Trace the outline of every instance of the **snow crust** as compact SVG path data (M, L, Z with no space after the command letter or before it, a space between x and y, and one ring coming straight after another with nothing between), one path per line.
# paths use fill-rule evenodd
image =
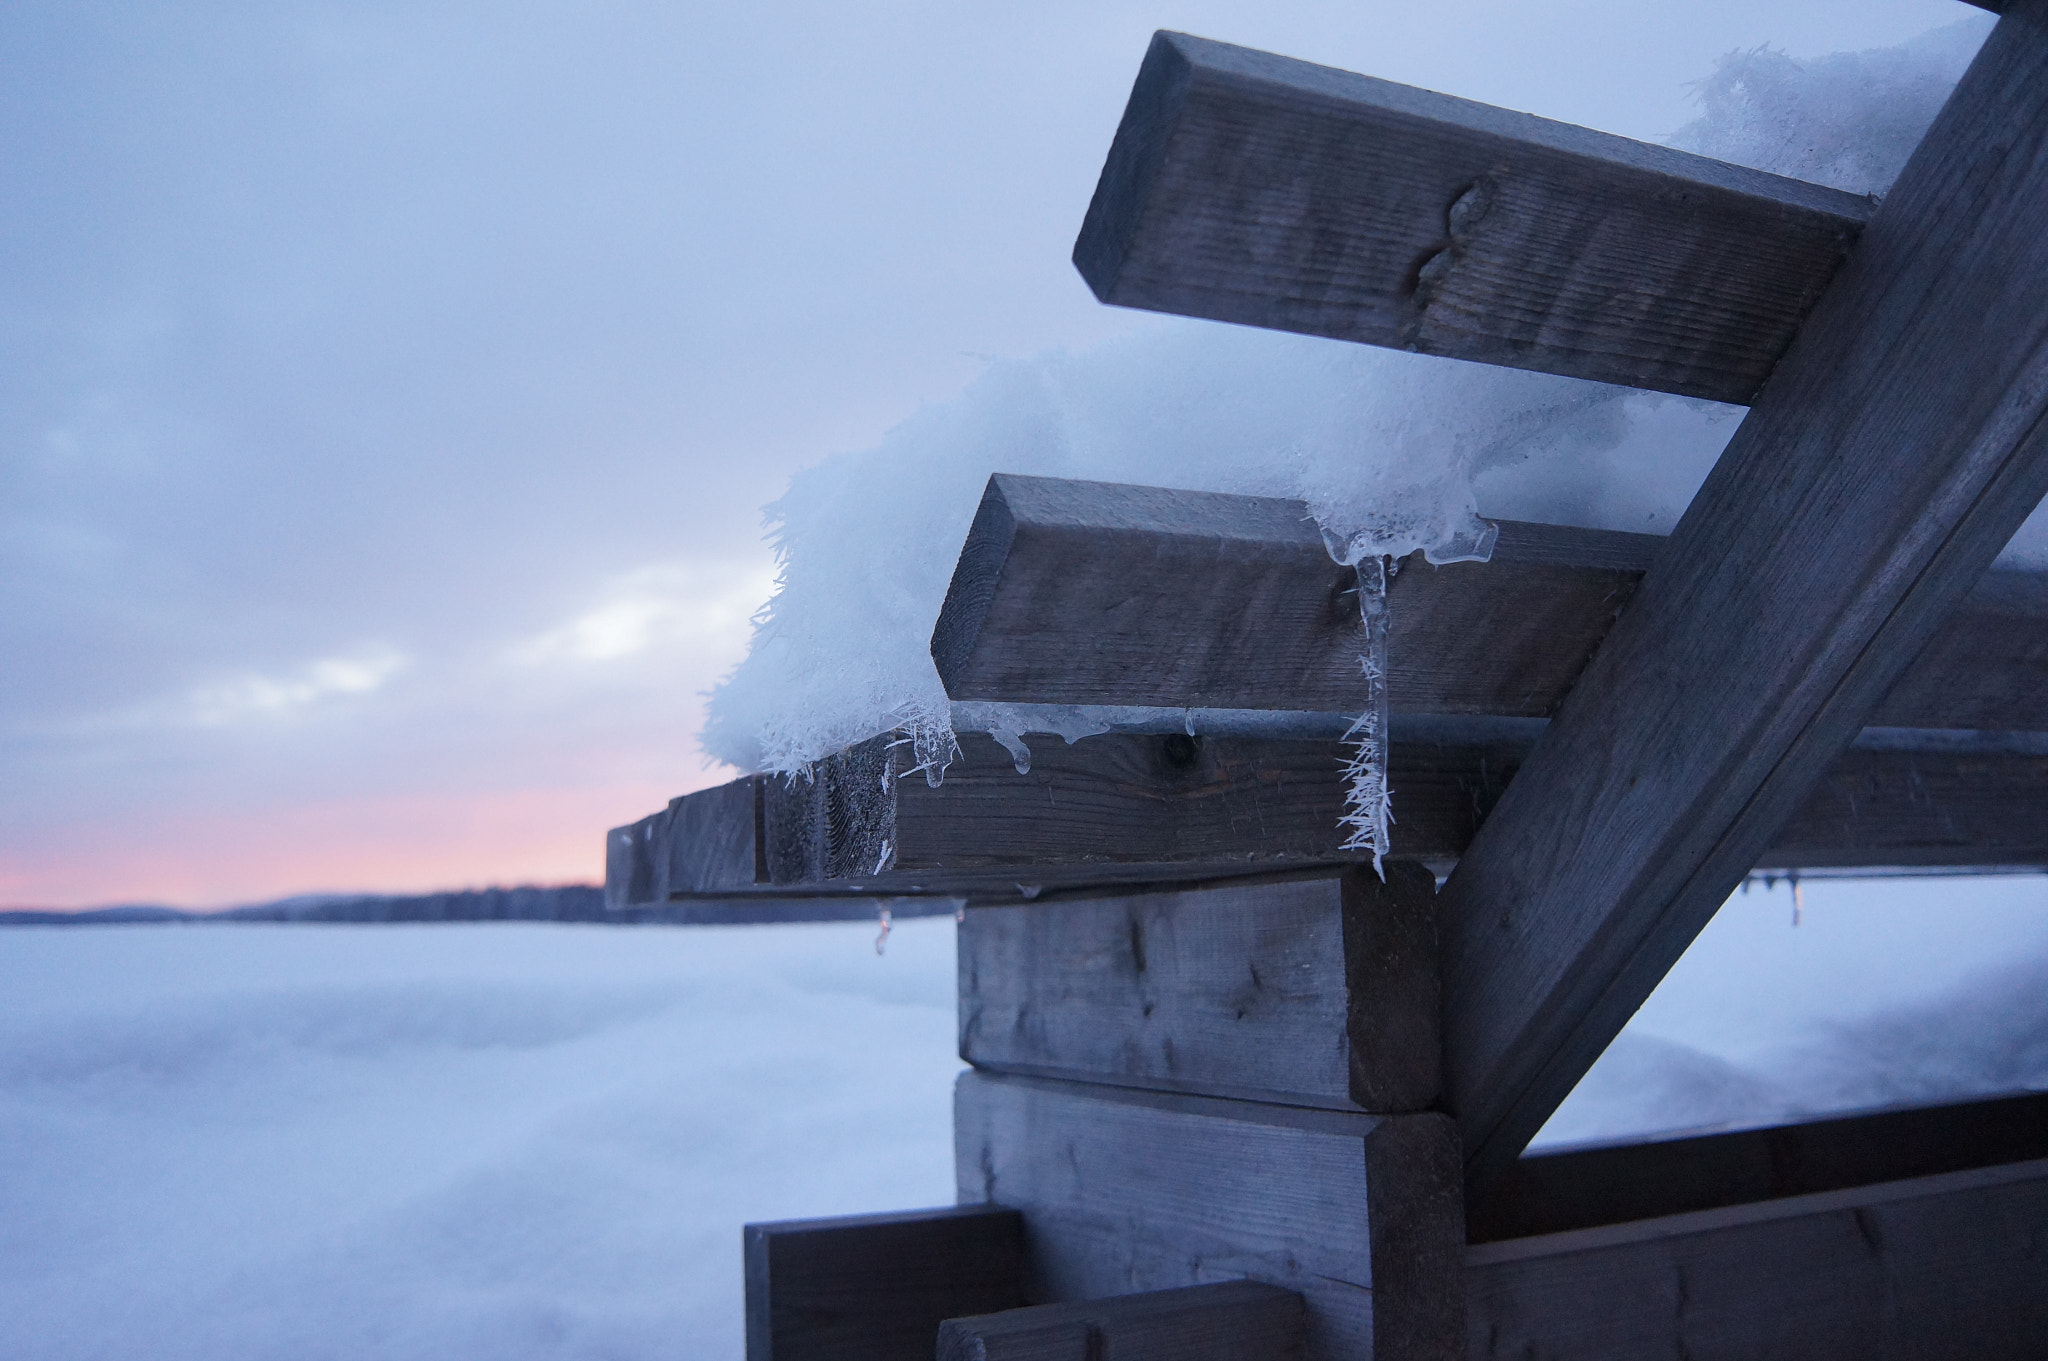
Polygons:
M943 917L897 921L879 958L873 922L763 927L625 928L550 925L25 927L0 931L0 1148L0 1355L15 1361L354 1361L736 1360L742 1356L742 1222L912 1208L953 1201L950 1095L955 1048L953 923ZM1750 1124L1850 1108L2048 1088L2048 876L1807 884L1798 927L1786 887L1735 895L1542 1134L1547 1145Z
M712 694L701 744L709 755L748 770L797 771L816 758L894 726L912 730L926 759L942 759L956 721L989 728L1015 743L1000 714L956 713L948 706L927 646L954 562L989 474L999 471L1302 498L1342 560L1423 550L1440 562L1485 553L1481 515L1668 533L1741 418L1738 408L1511 370L1186 319L1152 318L1139 334L1089 350L994 362L959 398L918 411L870 450L837 456L799 474L766 513L781 569L775 593L758 617L749 656ZM1861 193L1889 185L1990 26L1989 15L1972 17L1897 48L1800 60L1766 49L1730 54L1697 87L1702 116L1670 138L1682 148ZM2006 554L2007 564L2048 568L2048 517L2037 514ZM1103 729L1077 719L1067 736Z
M874 923L683 929L537 925L363 926L264 925L14 928L0 933L0 1149L0 1355L12 1361L520 1361L524 1358L739 1360L742 1349L741 1223L952 1203L950 1100L955 1058L952 920L898 921L878 959Z

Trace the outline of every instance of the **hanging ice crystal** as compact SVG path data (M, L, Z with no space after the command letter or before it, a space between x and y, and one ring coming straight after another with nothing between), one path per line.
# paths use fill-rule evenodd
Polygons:
M1370 553L1356 563L1359 605L1364 626L1364 646L1360 660L1365 686L1363 710L1343 736L1351 751L1344 768L1347 784L1344 812L1339 824L1348 832L1342 849L1370 851L1376 872L1384 879L1383 860L1390 848L1391 794L1387 781L1389 706L1387 675L1388 610L1385 592L1394 567L1394 559Z

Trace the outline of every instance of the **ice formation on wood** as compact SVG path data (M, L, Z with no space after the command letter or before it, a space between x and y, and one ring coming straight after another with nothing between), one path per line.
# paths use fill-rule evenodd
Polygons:
M1345 810L1340 822L1348 833L1342 849L1371 852L1375 869L1384 878L1383 859L1390 849L1391 795L1387 777L1389 710L1387 675L1388 612L1385 591L1396 565L1394 560L1374 554L1357 563L1358 601L1365 627L1365 647L1360 660L1364 693L1363 710L1344 735L1352 751L1345 768L1347 784Z

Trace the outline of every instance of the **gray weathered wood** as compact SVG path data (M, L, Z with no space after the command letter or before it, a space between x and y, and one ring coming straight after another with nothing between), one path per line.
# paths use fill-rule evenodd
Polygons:
M746 1353L748 1361L930 1361L943 1319L1016 1307L1022 1303L1023 1224L1019 1215L990 1206L959 1206L924 1211L745 1225L744 1234Z
M1144 61L1073 253L1078 270L1104 302L1382 345L1734 402L1751 400L1869 216L1868 199L1660 147L1187 35L1158 33Z
M1359 706L1362 635L1353 573L1332 561L1303 502L999 474L991 478L962 551L931 642L935 664L953 699L1003 702L1340 711ZM1405 560L1388 590L1391 707L1405 713L1545 716L1555 712L1666 541L1659 536L1502 521L1490 561L1432 566L1419 553ZM1879 706L1871 721L1888 726L2048 730L2048 574L1999 570L1973 587Z
M1063 1304L1032 1306L979 1317L947 1320L940 1328L937 1361L1301 1361L1305 1348L1303 1302L1295 1292L1251 1281L1236 1281Z
M758 831L758 793L755 781L738 780L671 800L664 810L608 833L606 861L606 905L613 910L644 903L663 902L677 895L700 893L762 879Z
M1467 1198L1468 1241L1491 1242L2048 1158L2048 1094L2030 1094L1933 1107L1873 1112L1794 1124L1684 1138L1525 1155L1482 1193Z
M781 822L809 829L808 840L785 841L764 882L724 861L733 878L719 883L709 868L640 876L641 859L608 866L608 898L626 909L673 900L842 895L873 901L865 912L921 895L1015 898L1070 886L1157 883L1301 870L1360 858L1342 849L1342 746L1333 740L1294 740L1128 733L1093 736L1069 745L1051 736L1032 736L1032 770L1020 776L1006 751L986 735L962 734L962 754L937 790L909 772L905 752L890 755L891 795L866 808L834 791L880 789L868 750L844 772L828 759L812 783L751 776L726 789L801 805ZM1960 747L1897 745L1904 735L1874 729L1834 763L1757 859L1762 868L2025 866L2048 864L2048 737L1956 734ZM1528 753L1531 737L1516 732L1404 739L1398 720L1389 762L1396 814L1392 854L1446 867L1460 856ZM641 846L656 866L685 863L696 850L667 812L613 832L613 846ZM706 791L681 801L713 800L751 827L749 799ZM728 839L713 835L711 857Z
M1556 1357L1585 1361L1634 1361L1646 1357L1684 1357L1696 1361L2015 1361L2042 1356L2048 1326L2048 1162L2032 1162L1485 1245L1468 1249L1466 1355L1474 1361Z
M935 664L953 699L1037 703L1321 710L1356 709L1363 695L1359 663L1363 642L1354 571L1334 562L1300 501L998 474L990 480L956 568L931 642ZM1554 710L1663 542L1655 536L1506 522L1489 561L1432 567L1416 554L1390 585L1390 694L1397 711L1541 716Z
M1003 1204L1023 1211L1027 1228L1026 1292L1038 1304L1250 1278L1300 1292L1306 1303L1309 1359L1443 1358L1457 1354L1462 1297L1458 1274L1463 1238L1455 1129L1436 1113L1377 1117L970 1072L961 1077L956 1098L956 1166L962 1202Z
M1439 1092L1438 996L1434 942L1434 877L1417 863L1394 861L1384 884L1367 868L1297 880L985 908L967 914L958 931L960 1056L977 1067L1211 1095L1380 1112L1414 1111L1431 1107Z
M1453 872L1444 894L1447 1091L1477 1177L1506 1167L1644 1000L2048 490L2048 0L2014 0L1578 683Z
M1992 569L1978 580L1875 707L1869 722L1890 727L2048 731L2048 573Z

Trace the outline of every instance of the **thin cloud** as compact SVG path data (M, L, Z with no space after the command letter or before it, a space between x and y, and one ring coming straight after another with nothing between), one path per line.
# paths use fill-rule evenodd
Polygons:
M390 679L408 666L408 658L394 650L379 649L352 656L319 659L284 677L252 673L225 682L194 689L187 699L192 719L205 726L217 726L257 719L288 718L328 701L367 695L382 688Z

